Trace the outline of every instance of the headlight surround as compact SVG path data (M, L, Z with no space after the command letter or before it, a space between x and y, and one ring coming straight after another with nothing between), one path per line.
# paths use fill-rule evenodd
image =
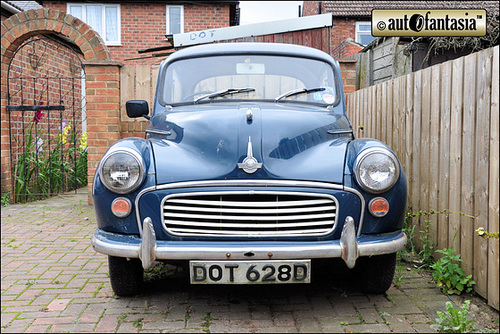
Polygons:
M400 173L399 164L397 159L394 154L387 150L382 148L369 148L359 154L355 162L355 176L358 184L366 191L376 194L384 192L391 188L395 184L399 177Z
M100 178L104 186L111 191L120 194L124 194L129 193L138 188L143 181L144 177L144 163L139 153L131 149L125 148L120 148L107 153L103 158L101 162L99 172Z

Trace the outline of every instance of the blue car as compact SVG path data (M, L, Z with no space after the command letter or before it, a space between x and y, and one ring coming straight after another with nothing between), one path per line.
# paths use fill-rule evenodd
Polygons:
M98 227L91 239L95 251L108 255L111 285L116 295L129 297L142 291L144 271L156 261L180 263L188 267L191 284L267 284L310 283L315 269L310 261L317 259L341 258L360 280L360 288L371 293L384 293L390 286L394 275L396 252L404 248L407 238L402 231L407 193L406 179L398 159L386 145L374 139L355 139L347 115L339 63L324 52L303 46L266 43L225 43L192 47L177 51L161 64L152 113L146 100L127 101L127 113L130 118L146 117L149 121L144 138L126 138L112 145L99 163L93 182L93 197Z

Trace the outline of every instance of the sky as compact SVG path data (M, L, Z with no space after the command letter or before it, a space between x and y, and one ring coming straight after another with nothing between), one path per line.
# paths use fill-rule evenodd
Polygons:
M240 25L280 20L298 17L298 6L303 5L303 1L239 1L240 15Z

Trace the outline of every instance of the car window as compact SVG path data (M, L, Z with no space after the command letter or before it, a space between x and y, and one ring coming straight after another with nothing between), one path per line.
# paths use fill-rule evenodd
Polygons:
M300 91L281 98L280 101L298 101L325 104L332 104L335 99L335 83L333 71L330 64L318 60L305 58L268 55L230 55L193 58L180 60L170 64L164 71L160 89L160 103L169 105L215 101L246 100L274 100L291 92ZM308 89L316 89L310 92L301 92Z

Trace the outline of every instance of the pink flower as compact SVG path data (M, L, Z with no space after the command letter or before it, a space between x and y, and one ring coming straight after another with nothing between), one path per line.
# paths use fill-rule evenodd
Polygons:
M37 110L35 114L33 119L36 124L38 124L38 122L42 119L43 115L43 113L39 110Z

